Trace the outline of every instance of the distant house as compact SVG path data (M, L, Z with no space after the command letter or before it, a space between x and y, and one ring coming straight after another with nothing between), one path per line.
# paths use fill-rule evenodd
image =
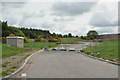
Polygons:
M98 37L96 38L100 39L104 39L115 40L119 39L120 35L120 34L106 34L102 35L98 35Z

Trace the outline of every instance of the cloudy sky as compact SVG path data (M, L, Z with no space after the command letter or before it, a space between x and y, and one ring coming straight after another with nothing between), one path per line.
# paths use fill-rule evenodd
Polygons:
M51 0L53 1L48 0L44 2L45 1L35 0L25 0L21 2L19 1L7 0L5 1L6 0L2 1L2 8L0 8L1 11L2 9L2 17L0 17L1 20L4 21L8 21L8 24L12 26L23 27L31 28L29 27L41 29L48 30L52 33L52 32L64 34L71 33L74 35L79 35L77 36L85 35L90 30L96 30L99 34L103 34L118 33L118 1L114 2L111 0L111 2L105 1L107 2L103 2L103 0L91 1L92 2L85 1L87 2L79 1L62 1L56 0L58 1Z

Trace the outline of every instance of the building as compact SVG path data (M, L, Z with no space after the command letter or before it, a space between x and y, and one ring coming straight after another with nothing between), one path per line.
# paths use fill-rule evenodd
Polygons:
M120 34L106 34L102 35L98 35L98 37L96 38L100 39L104 39L115 40L119 39L120 35Z
M24 38L22 37L12 36L6 37L7 41L6 40L7 46L14 46L22 48L24 47Z

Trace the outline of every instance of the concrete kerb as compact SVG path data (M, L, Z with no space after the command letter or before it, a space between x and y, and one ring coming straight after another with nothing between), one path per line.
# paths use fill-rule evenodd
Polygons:
M22 66L17 70L10 75L6 76L3 78L2 79L8 78L11 77L21 71L25 66L30 58L37 53L43 51L44 49L43 47L43 49L36 52L27 57ZM108 60L101 59L96 57L84 54L79 51L78 52L85 56L95 59L105 62L110 63L115 65L119 65L120 67L120 64L118 63L113 62ZM51 48L50 47L50 49L51 49ZM1 79L0 78L0 80L1 80Z
M84 54L81 52L80 51L78 52L82 54L81 55L87 56L87 57L101 61L105 62L116 65L120 66L120 63L117 63L112 61L101 59L103 58L98 58L93 56Z
M85 56L90 58L95 59L100 61L107 62L107 63L114 64L114 65L117 65L120 66L120 63L114 62L109 60L105 60L101 58L98 58L90 55L83 54L82 52L80 52L80 50L74 50L77 51L78 53L81 53L81 55L87 56ZM60 50L53 50L53 51L60 51ZM66 50L66 51L69 51L69 50ZM51 49L52 50L52 49Z
M43 48L42 50L40 50L32 54L26 58L22 66L17 70L10 75L6 76L3 78L2 79L8 78L11 77L21 71L25 66L30 58L37 53L38 53L44 50ZM1 79L0 78L0 80L1 80Z

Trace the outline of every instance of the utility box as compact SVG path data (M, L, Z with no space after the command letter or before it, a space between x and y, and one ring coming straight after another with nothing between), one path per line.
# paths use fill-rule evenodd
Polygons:
M22 48L24 47L24 38L22 37L10 36L5 38L8 40L6 42L8 47L9 46L14 46Z

